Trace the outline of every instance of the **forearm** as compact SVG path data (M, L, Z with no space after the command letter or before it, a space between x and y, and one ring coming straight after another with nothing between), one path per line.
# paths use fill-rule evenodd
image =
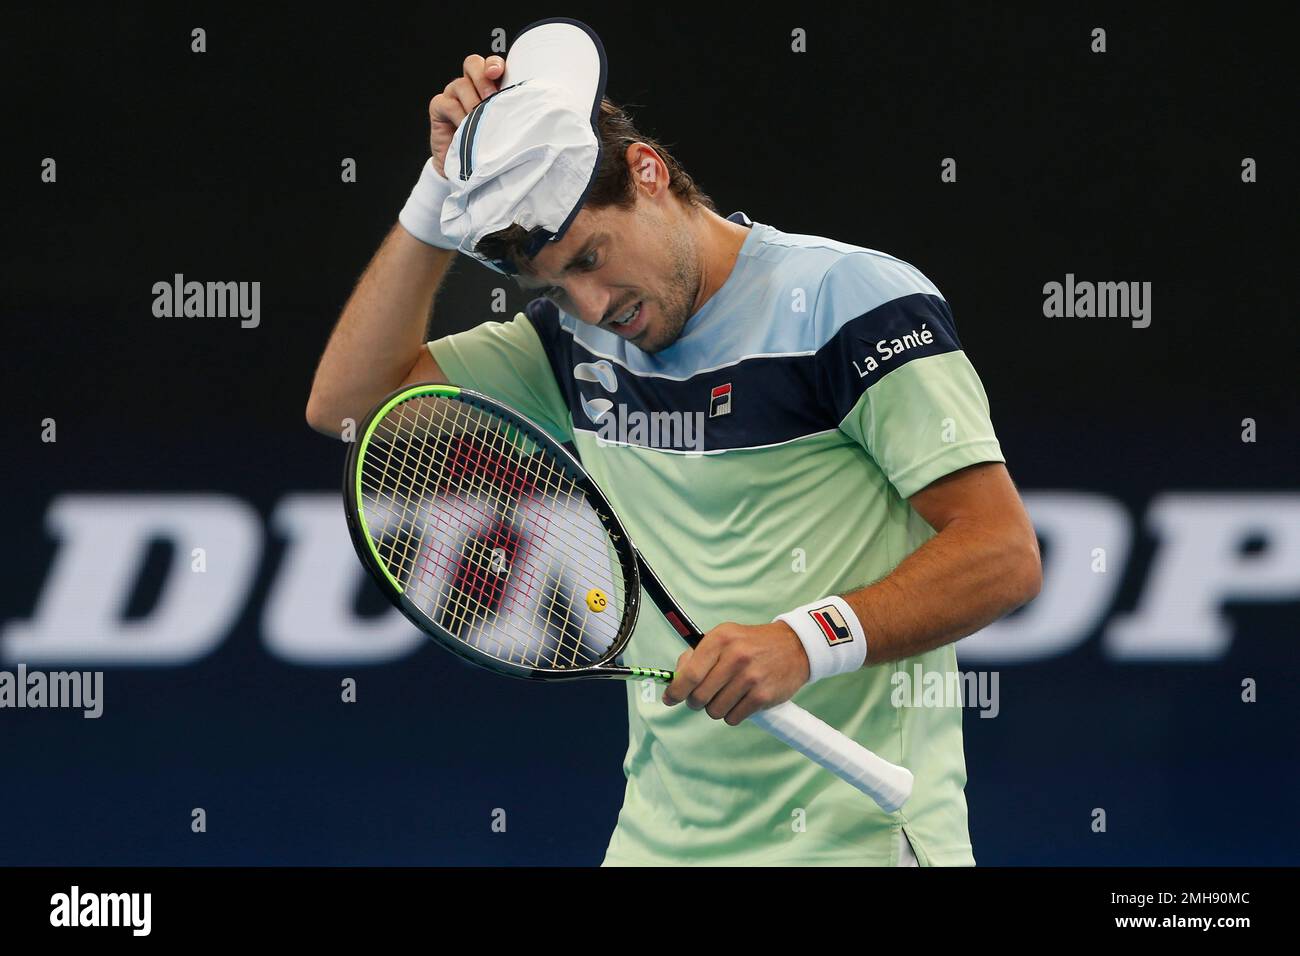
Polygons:
M330 434L339 434L344 419L360 420L379 399L403 383L424 349L433 299L455 253L425 244L411 236L401 225L395 225L363 273L339 318L318 365L307 407L307 420L315 429Z
M942 530L905 559L883 580L843 596L863 624L867 638L867 666L909 657L970 635L1030 600L1038 592L1041 571L1036 539L1031 534L1006 532L975 520L952 520Z

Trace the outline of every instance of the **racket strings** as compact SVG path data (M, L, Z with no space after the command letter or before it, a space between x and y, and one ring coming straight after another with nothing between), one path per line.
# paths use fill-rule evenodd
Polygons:
M550 451L513 423L459 400L425 395L397 405L373 430L361 463L362 517L379 557L412 604L450 636L498 659L539 669L559 670L599 663L612 656L619 635L625 591L621 565L607 533L582 490ZM588 608L587 595L593 587L604 592L609 607L598 613Z
M585 499L566 474L556 468L547 458L531 458L535 478L540 475L539 466L546 466L546 478L552 482L552 490L562 492L575 509L586 507ZM427 475L434 473L432 468L433 460L423 450L413 462L407 455L403 460L398 478L398 482L418 481L421 474L425 476L423 486L416 491L422 495L428 491ZM474 511L480 519L491 520L493 516L488 510L474 507L472 500L466 503L468 510ZM594 549L588 546L586 550L602 561L608 556L605 549ZM548 524L550 516L546 510L540 510L539 520ZM471 492L484 490L475 482L467 489ZM403 567L411 556L409 552L402 555ZM550 543L566 546L570 543L564 540L558 540ZM525 508L534 505L534 501L527 501ZM435 519L442 516L440 512L434 512ZM507 517L502 512L498 511L498 516Z

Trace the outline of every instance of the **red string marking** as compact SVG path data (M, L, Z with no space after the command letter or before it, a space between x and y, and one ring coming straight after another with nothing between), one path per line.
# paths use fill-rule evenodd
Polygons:
M503 522L498 522L496 527L490 530L487 536L468 539L463 548L455 569L452 586L486 612L495 613L499 611L508 569L513 562L518 543L518 535ZM501 554L505 563L500 572L492 570L496 554Z
M517 457L504 432L494 431L484 437L464 433L444 438L438 449L441 466L434 471L433 493L424 500L425 518L436 532L426 537L426 545L420 551L417 576L437 588L439 580L445 584L443 607L431 610L443 618L442 624L458 635L464 625L482 625L486 617L508 610L535 611L522 602L542 593L536 575L550 576L550 568L531 568L535 552L545 555L551 538L552 481L556 467L543 456ZM567 613L558 618L554 607L540 609L556 625L567 629L572 624ZM461 540L460 553L448 553L446 543ZM506 600L507 579L515 584ZM411 465L413 472L423 470L420 462ZM507 448L496 448L490 442L505 443Z
M429 560L440 571L451 576L451 587L478 606L461 610L496 613L500 611L507 575L514 570L521 594L530 595L533 589L532 575L526 571L526 554L520 554L520 542L529 543L498 513L491 513L471 503L476 492L499 504L515 503L526 497L530 503L536 486L532 478L516 459L487 445L479 437L461 434L448 441L442 470L438 473L436 489L439 495L431 516L445 526L454 523L453 515L442 503L451 495L468 511L476 514L483 522L455 558L444 553L439 542L437 548L427 548L420 573L430 573ZM470 532L469 527L455 529Z
M516 499L533 492L533 481L515 458L488 446L475 436L462 434L455 437L448 443L447 457L450 466L439 475L439 492L451 491L449 484L452 478L456 477L459 488L465 488L473 481L503 490L511 497Z

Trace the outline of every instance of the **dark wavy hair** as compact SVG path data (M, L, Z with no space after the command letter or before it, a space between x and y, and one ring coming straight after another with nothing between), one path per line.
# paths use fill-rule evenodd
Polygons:
M582 208L598 209L612 207L627 209L635 204L636 190L631 170L625 156L628 147L635 142L642 142L654 149L667 167L670 191L688 205L697 206L716 212L714 203L664 146L640 132L627 112L608 99L603 98L597 126L601 149L601 156L595 179ZM516 224L484 237L475 248L476 252L491 259L507 259L527 269L525 251L527 232L522 226Z

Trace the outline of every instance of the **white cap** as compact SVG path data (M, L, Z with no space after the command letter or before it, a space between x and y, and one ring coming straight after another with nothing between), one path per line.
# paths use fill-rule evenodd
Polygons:
M503 260L492 261L475 253L474 248L484 237L517 223L531 232L527 254L531 259L547 242L561 239L583 203L598 168L600 152L597 124L606 83L607 67L603 44L589 26L566 17L536 21L522 30L508 51L500 90L480 103L462 122L451 142L443 166L452 191L442 206L440 223L443 234L462 251L501 273L515 274L519 266Z

